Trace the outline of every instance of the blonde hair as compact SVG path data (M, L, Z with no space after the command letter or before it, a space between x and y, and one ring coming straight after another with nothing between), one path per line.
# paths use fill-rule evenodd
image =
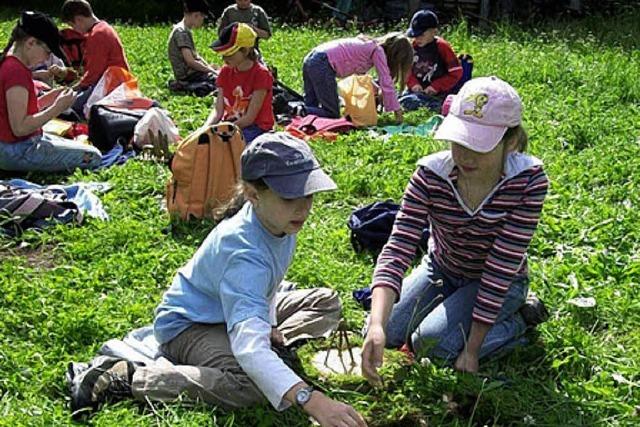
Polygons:
M401 88L405 85L410 71L413 64L414 52L411 42L407 36L400 32L392 32L376 39L376 41L384 50L391 76L396 84Z
M212 217L216 223L233 216L240 210L247 200L246 193L247 184L256 188L256 190L261 191L268 189L267 184L261 179L250 181L244 181L242 180L235 185L234 189L234 193L231 199L227 202L219 207L214 209Z
M515 139L516 142L514 151L520 152L522 153L526 152L528 145L528 135L525 128L521 125L517 125L517 126L509 128L507 130L501 141L507 143L512 140Z

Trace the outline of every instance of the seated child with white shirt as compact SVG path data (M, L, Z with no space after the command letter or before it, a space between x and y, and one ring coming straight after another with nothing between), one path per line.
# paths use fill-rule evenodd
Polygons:
M306 143L285 133L267 133L258 137L244 152L241 159L241 185L237 196L220 215L228 217L215 227L189 262L179 270L156 310L154 332L164 356L176 365L137 366L131 362L106 356L99 356L87 367L72 370L76 376L72 381L72 409L76 412L97 409L103 402L129 396L141 401L175 401L180 395L229 408L244 407L267 401L279 411L296 404L323 426L344 425L365 426L364 419L350 406L332 399L307 384L273 352L272 345L290 341L293 336L320 336L330 322L335 328L340 315L340 305L335 292L328 289L311 289L282 293L276 292L292 261L297 235L309 215L314 193L336 189L336 185L322 169Z

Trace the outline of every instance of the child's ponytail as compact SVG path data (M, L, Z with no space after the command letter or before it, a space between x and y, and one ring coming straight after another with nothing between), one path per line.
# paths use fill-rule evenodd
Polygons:
M29 35L17 25L13 29L11 35L7 44L0 55L0 63L2 63L6 57L13 44L17 42L21 42L26 39Z
M254 181L240 182L234 187L234 195L229 201L213 211L213 218L215 223L218 223L235 215L240 210L247 200L245 194L245 185L249 184L253 186L258 190L263 190L269 188L262 179L259 179Z

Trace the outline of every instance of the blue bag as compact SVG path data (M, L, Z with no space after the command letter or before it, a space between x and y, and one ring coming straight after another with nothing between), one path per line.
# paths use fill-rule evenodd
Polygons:
M450 93L454 94L458 93L460 89L467 81L471 80L472 76L473 68L474 64L473 57L469 54L464 54L458 55L463 71L462 76L458 82L453 88Z
M400 206L390 200L381 202L377 202L354 210L350 216L347 224L351 232L350 238L352 246L357 253L368 252L372 253L376 257L380 253L390 236L396 216L399 210ZM429 234L429 230L425 228L419 246L421 250L426 251Z

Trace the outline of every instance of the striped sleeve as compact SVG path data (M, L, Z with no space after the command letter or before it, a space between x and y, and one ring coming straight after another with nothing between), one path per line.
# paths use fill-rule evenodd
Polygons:
M427 177L424 168L419 167L414 173L407 186L389 239L378 258L373 277L372 289L376 287L387 287L393 289L397 295L396 302L399 297L403 278L415 255L422 233L428 222L428 207L427 202L428 198Z
M529 177L529 181L524 191L524 196L520 205L509 213L495 239L486 259L480 285L473 312L473 320L486 324L494 324L503 304L505 296L516 274L520 269L525 259L526 252L537 226L539 220L549 183L546 175L541 167L537 167Z

